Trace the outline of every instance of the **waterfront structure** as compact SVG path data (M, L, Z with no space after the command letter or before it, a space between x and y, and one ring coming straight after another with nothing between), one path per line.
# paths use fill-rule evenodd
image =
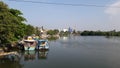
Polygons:
M63 32L68 32L68 29L63 29Z
M68 28L63 29L63 32L67 32L72 33L73 31L74 30L70 27Z

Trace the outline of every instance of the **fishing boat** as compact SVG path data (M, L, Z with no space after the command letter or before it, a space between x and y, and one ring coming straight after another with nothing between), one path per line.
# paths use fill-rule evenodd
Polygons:
M35 50L36 46L36 40L35 40L30 36L28 36L27 40L24 40L25 44L24 45L24 50Z
M48 50L49 48L49 46L47 40L38 40L38 43L36 49L39 50L43 49Z

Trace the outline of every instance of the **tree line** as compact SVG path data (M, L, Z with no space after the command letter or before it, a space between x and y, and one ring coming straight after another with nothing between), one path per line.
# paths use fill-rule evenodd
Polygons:
M86 36L120 36L120 31L112 30L110 31L85 31L81 32L81 34L79 35Z
M57 30L57 29L54 30L50 30L46 33L50 35L54 35L59 34L61 36L67 36L71 34L74 35L88 36L120 36L120 31L113 30L109 31L99 31L101 30L95 31L91 31L87 30L83 31L79 31L73 30L72 32L66 31L67 32Z

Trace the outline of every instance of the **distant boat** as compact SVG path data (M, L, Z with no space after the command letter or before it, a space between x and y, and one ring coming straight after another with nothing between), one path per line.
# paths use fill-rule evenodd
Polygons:
M49 48L49 46L47 40L38 40L38 43L36 49L39 50L44 49L48 50Z
M35 50L36 46L36 40L35 40L30 36L28 36L27 40L24 40L25 44L24 45L24 50Z

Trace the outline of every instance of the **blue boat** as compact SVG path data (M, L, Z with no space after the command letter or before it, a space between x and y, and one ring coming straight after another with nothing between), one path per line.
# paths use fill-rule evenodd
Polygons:
M48 41L46 40L38 40L38 43L36 49L39 50L43 49L48 50L49 48Z

